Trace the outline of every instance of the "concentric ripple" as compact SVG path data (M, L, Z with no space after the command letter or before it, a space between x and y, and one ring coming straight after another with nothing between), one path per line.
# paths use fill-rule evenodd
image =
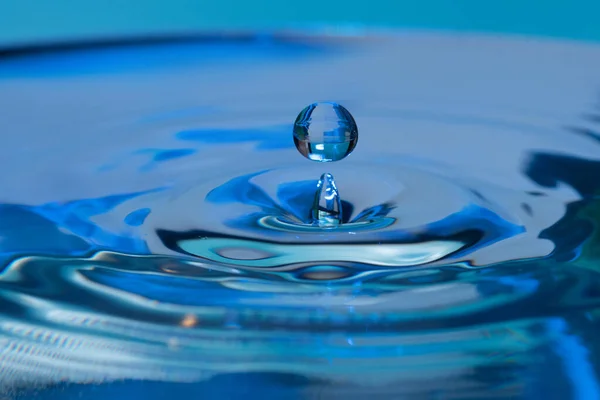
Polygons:
M168 191L157 193L154 200L155 208L145 221L143 229L157 233L158 240L148 240L152 252L165 253L171 250L213 262L251 268L274 268L292 264L346 262L352 269L356 263L375 267L407 267L432 263L437 261L454 262L476 258L477 250L516 236L535 230L535 220L526 221L532 226L525 226L525 211L518 209L506 212L516 202L526 203L532 200L558 206L556 199L537 199L535 195L494 189L503 194L505 204L494 204L486 197L495 190L483 185L458 184L430 173L417 170L401 163L390 163L374 167L355 165L356 169L348 171L341 165L336 167L336 182L342 190L343 208L342 224L334 228L321 229L310 224L311 208L316 189L316 172L320 169L307 167L300 171L289 168L280 168L236 177L221 183L196 184L176 195ZM531 253L541 257L548 255L548 247L535 245ZM508 256L494 261L499 262L511 260ZM434 200L439 196L444 197L443 203ZM180 214L186 209L185 223Z
M310 276L323 270L284 271L268 276L240 271L215 269L210 265L162 257L134 257L113 253L99 253L88 259L31 257L12 262L0 280L3 317L0 327L2 338L3 380L28 385L43 385L58 381L98 383L116 380L141 380L196 383L224 373L272 372L295 374L344 385L357 380L379 385L415 380L415 371L436 364L435 374L442 380L473 368L528 368L532 359L551 351L554 342L565 337L562 318L574 304L587 304L580 312L598 307L600 297L586 298L585 288L598 284L598 277L575 268L569 271L562 266L536 263L487 268L484 273L457 266L415 271L380 274L367 273L346 278L326 289ZM548 282L557 273L582 285L576 294L569 286L561 290ZM542 303L550 290L554 301Z
M600 158L598 118L590 107L595 98L600 50L597 46L511 39L415 34L345 38L296 35L252 36L112 48L35 53L7 52L0 58L1 156L5 174L0 174L0 398L142 398L236 396L262 392L280 398L387 396L393 398L600 398L599 284ZM292 138L294 118L300 108L318 102L347 104L360 128L360 143L348 158L336 163L311 163L297 155ZM323 174L334 176L342 212L337 223L323 228L312 222L316 184Z

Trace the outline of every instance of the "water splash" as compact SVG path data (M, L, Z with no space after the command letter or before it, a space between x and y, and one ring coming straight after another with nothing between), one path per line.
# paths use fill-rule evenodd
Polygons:
M342 205L340 196L333 177L330 173L326 173L322 175L317 184L317 189L312 209L312 223L323 228L330 228L338 226L341 222L342 210Z

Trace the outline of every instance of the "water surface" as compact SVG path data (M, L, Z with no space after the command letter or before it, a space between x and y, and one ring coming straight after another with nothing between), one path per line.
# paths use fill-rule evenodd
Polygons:
M0 348L2 396L19 399L35 395L42 399L214 396L245 397L258 394L296 398L326 398L369 395L420 398L597 398L600 360L597 228L600 178L599 116L597 105L599 46L580 43L462 35L412 34L344 37L288 34L226 37L122 45L5 52L0 60L0 161L2 165L0 219ZM324 164L309 162L295 148L292 131L299 110L316 101L335 101L350 109L360 129L360 144L345 160ZM330 172L342 199L341 225L325 230L309 222L319 177Z

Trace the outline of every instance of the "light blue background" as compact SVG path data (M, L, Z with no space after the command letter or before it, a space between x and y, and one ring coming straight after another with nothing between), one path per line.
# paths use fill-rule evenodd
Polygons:
M548 36L596 41L600 40L600 1L596 0L359 0L305 0L301 1L277 0L0 0L0 45L79 38L179 32L222 29L259 29L311 27L323 24L364 25L386 27L472 31Z

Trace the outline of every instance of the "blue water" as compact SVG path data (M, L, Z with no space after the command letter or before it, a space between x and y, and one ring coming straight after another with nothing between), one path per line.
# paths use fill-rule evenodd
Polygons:
M600 166L598 93L600 46L584 43L436 33L346 36L293 34L209 37L168 41L45 48L3 52L0 61L0 167L0 238L0 397L11 399L114 399L186 397L387 398L520 398L594 399L600 397L598 234ZM354 152L338 162L314 163L297 152L292 127L300 109L317 101L338 102L351 110L361 135ZM320 223L315 208L335 216L335 223ZM334 202L320 198L334 192Z

